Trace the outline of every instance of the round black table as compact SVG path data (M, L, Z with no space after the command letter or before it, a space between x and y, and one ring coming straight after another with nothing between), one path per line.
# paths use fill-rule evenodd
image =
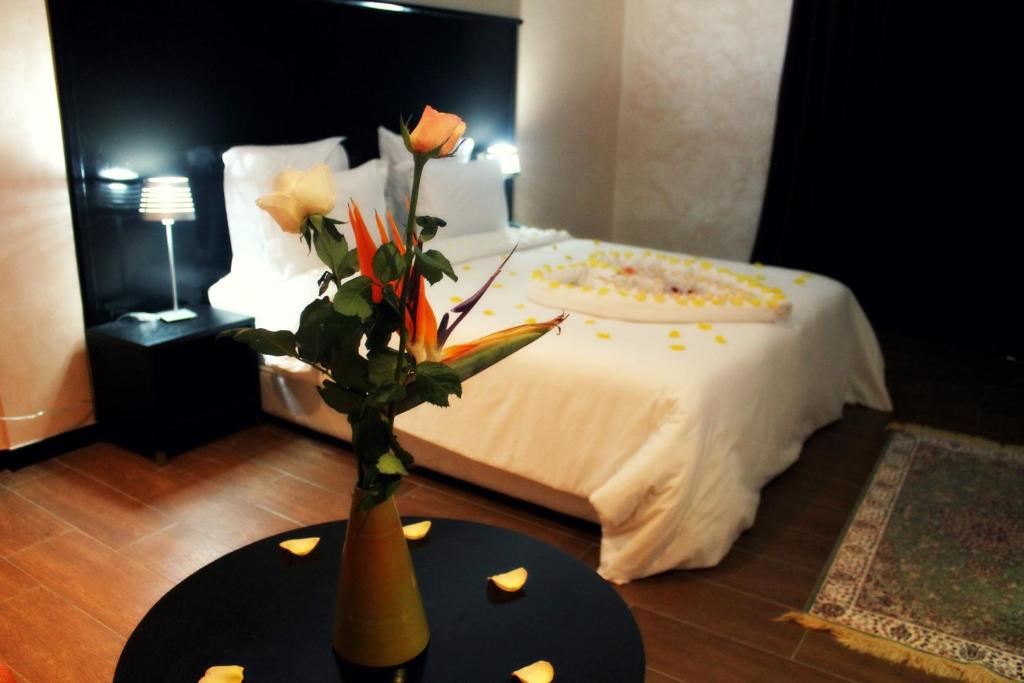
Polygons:
M331 646L334 603L345 521L306 527L258 541L222 557L184 580L153 606L128 639L114 674L114 683L195 683L209 666L235 664L245 667L245 683L325 683L374 681L440 683L504 683L511 680L511 672L542 658L554 664L556 682L642 683L645 672L645 656L639 631L630 611L613 588L583 563L544 543L512 531L466 521L436 518L427 538L409 543L431 630L431 641L425 653L398 670L356 669L336 659ZM491 586L485 577L524 565L530 573L526 587L518 593L504 593ZM307 557L294 557L277 546L282 539L321 536L319 546Z

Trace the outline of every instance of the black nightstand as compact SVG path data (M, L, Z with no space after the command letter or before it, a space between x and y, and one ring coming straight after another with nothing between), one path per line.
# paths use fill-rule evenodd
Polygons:
M202 306L190 306L199 315L192 319L173 323L121 320L89 328L86 333L91 364L97 421L109 440L164 461L169 453L180 451L252 423L260 414L257 355L246 346L226 339L216 341L218 332L237 327L254 327L253 317Z

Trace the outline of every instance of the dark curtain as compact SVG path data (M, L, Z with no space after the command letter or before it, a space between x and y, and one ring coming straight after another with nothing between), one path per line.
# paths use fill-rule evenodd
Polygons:
M1020 353L1024 289L1019 282L1021 255L1017 247L1021 206L1018 184L1020 107L1017 102L1020 84L1016 10L1011 3L925 3L906 0L794 0L767 189L753 259L826 274L850 285L877 327L1007 353Z

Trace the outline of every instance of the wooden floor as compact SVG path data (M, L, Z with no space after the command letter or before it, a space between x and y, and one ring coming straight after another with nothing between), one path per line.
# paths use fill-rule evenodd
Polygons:
M178 456L164 467L103 442L12 473L0 473L0 655L25 683L109 681L121 647L139 619L162 594L193 571L234 548L286 529L347 516L354 475L353 459L340 445L306 436L276 424L263 424ZM805 602L882 447L887 415L849 408L844 419L811 437L799 462L766 488L756 524L719 566L705 570L669 573L620 588L644 634L649 682L914 681L925 677L843 649L827 637L772 618ZM422 471L403 484L399 505L404 514L467 518L519 530L546 541L596 567L599 535L596 527Z

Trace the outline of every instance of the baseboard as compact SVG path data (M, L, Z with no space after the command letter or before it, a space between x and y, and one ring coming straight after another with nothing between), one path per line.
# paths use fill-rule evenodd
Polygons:
M102 434L98 424L92 424L87 426L72 430L20 448L0 450L0 470L6 469L15 470L55 457L101 440Z

